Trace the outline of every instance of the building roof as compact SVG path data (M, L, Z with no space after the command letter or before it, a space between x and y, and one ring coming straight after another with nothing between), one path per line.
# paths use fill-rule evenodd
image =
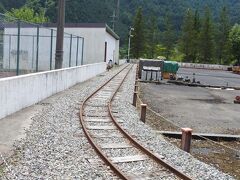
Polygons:
M109 27L106 23L106 31L110 34L116 39L118 40L121 38Z
M120 38L107 24L103 23L66 23L65 26L67 28L106 28L106 31L116 39L119 40ZM46 23L48 24L44 24L43 26L48 27L56 27L57 25L53 23Z
M120 38L107 24L103 23L65 23L65 28L106 28L106 32L107 32L111 35L116 39L119 40ZM56 28L57 26L57 24L55 23L46 23L41 25L41 26L51 28ZM5 23L4 26L4 28L17 28L17 24L13 23ZM32 24L23 23L22 25L21 23L21 28L30 28L37 27L36 25Z
M65 23L65 27L68 28L81 28L79 27L84 28L105 28L106 26L106 24L104 23ZM55 27L58 25L55 23L46 23L42 25L45 27Z

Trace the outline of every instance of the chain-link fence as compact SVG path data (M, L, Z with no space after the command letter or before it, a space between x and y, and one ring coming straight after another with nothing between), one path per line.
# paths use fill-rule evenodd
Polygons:
M55 65L55 60L56 38L57 33L56 28L51 29L44 27L44 25L33 24L18 20L17 19L0 14L0 78L5 77L24 74L35 72L45 71L54 69ZM83 58L84 38L70 34L64 32L64 47L63 64L63 68L69 67L76 66L83 64Z

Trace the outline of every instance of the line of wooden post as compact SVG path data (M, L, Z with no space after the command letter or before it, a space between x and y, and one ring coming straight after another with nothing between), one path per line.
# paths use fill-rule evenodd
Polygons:
M133 106L137 107L137 103L138 89L138 78L137 73L138 65L136 69L135 80L134 94L133 97Z
M182 130L181 147L181 149L189 153L190 153L191 145L192 133L192 129L188 128L184 128L180 129ZM137 104L137 99L139 87L138 84L138 67L137 65L136 74L135 83L133 99L133 104L136 108ZM144 124L146 121L146 116L147 104L141 104L140 115L140 119Z

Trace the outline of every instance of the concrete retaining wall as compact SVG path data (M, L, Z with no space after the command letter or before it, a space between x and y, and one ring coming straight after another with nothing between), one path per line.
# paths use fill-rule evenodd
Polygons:
M95 63L97 64L92 64L75 67L58 70L44 72L13 77L8 78L0 79L0 119L3 118L24 108L32 105L50 96L66 89L80 82L82 82L104 72L106 69L106 63Z
M126 63L126 59L120 59L119 61L119 65L121 65L125 63Z
M211 64L205 64L189 63L177 63L181 66L180 67L186 68L190 68L203 69L219 70L227 70L228 66L221 65Z

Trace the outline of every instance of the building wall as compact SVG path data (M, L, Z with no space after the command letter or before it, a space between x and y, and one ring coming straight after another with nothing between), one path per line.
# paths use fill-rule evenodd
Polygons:
M117 40L107 32L106 31L105 38L105 42L107 42L107 55L106 57L107 63L110 59L113 60L113 63L116 63L114 62L118 63L119 59L119 40Z
M65 28L65 32L74 34L75 35L79 36L84 37L84 53L83 60L84 58L83 64L96 63L100 62L104 62L104 57L105 43L104 39L105 35L105 28L80 28L77 27L73 28Z
M119 54L119 40L117 40L111 35L107 32L105 27L96 28L72 27L70 28L65 28L65 33L69 33L64 35L64 53L63 68L70 67L83 64L90 64L95 63L104 62L105 50L105 42L107 42L107 62L111 59L118 64ZM37 40L36 33L37 35L37 28L21 28L20 49L20 70L25 70L36 71L36 62ZM53 32L53 36L52 57L50 52L51 46L51 30L44 28L40 28L39 49L38 64L39 70L50 70L50 58L52 58L52 66L54 69L55 63L56 33L56 27ZM4 69L8 69L15 70L17 66L17 28L5 28L4 37L4 50L3 63ZM76 35L72 40L72 49L70 52L70 34ZM79 47L77 51L77 40L76 36L84 37L84 43L82 38L79 39ZM85 47L82 50L82 44Z
M107 62L111 59L115 62L119 63L118 62L119 58L119 40L117 40L111 35L106 31L106 28L82 28L77 27L73 28L65 28L65 32L74 34L79 36L84 37L84 64L89 63L104 62L105 48L105 42L107 42L107 54L106 58Z
M24 108L32 105L50 96L66 89L80 82L82 82L104 72L106 69L106 63L97 63L75 67L43 72L13 77L0 79L0 119L3 118Z
M126 59L119 59L119 65L121 65L125 63L126 63Z

